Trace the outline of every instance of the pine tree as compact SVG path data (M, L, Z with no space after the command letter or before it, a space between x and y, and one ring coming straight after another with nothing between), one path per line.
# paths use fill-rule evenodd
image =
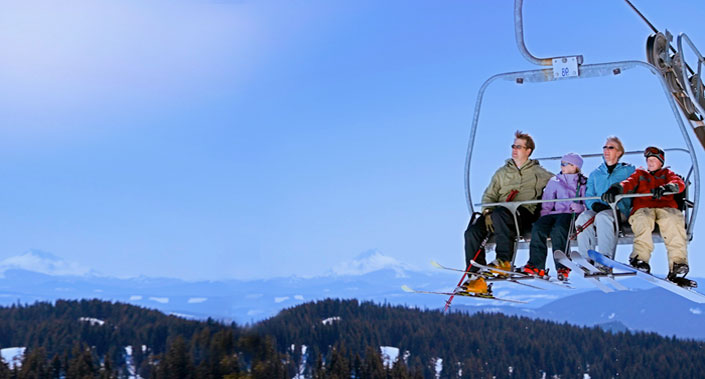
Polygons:
M72 357L68 364L67 377L79 379L93 379L97 373L91 351L88 347L77 343L72 351Z
M365 356L363 364L363 373L362 377L366 378L375 379L382 379L386 378L386 371L383 364L379 350L371 346L368 346L365 351Z
M40 348L31 350L25 357L22 363L19 373L19 379L23 379L46 378L51 376L51 370L47 361L45 349L40 347Z

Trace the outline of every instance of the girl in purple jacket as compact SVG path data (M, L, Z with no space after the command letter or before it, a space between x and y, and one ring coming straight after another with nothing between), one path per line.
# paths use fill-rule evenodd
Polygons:
M582 202L567 201L565 202L550 202L542 203L541 216L533 225L530 246L530 257L528 262L521 270L528 274L542 276L546 275L545 268L547 253L547 236L551 237L553 251L560 250L565 250L569 231L570 225L575 216L584 211L585 207ZM585 196L587 178L580 173L583 162L581 155L573 153L568 153L561 158L561 172L550 179L542 194L542 200L581 197ZM558 274L567 280L570 270L556 262Z

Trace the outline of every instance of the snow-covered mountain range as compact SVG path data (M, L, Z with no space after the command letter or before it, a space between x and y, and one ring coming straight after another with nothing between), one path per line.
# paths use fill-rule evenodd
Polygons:
M280 310L306 302L327 298L348 298L440 310L446 298L442 296L406 293L399 288L404 284L418 289L447 291L453 289L459 278L459 273L437 269L417 270L375 250L365 252L351 261L339 264L325 275L307 278L291 277L256 280L231 280L190 282L177 279L140 277L124 279L102 276L81 265L67 262L48 253L32 250L22 255L0 261L0 305L64 299L96 298L133 304L191 318L211 318L244 324L255 322L274 315ZM539 290L510 283L497 283L494 288L495 296L527 301L526 305L457 297L452 305L456 311L475 312L497 312L589 326L597 325L610 330L640 330L705 340L705 305L697 304L635 278L620 280L632 290L606 294L596 290L591 284L581 279L572 280L573 290L541 282L536 285L545 289Z

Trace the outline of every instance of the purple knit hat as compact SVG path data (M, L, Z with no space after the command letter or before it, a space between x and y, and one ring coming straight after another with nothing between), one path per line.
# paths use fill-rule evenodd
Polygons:
M562 162L565 162L570 163L577 167L580 171L581 169L583 164L583 160L581 156L575 153L569 153L564 155L561 159Z

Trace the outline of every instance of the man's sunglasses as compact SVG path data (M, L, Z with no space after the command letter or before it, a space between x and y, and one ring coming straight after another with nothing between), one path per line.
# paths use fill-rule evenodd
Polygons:
M512 144L511 147L513 149L525 149L528 147L520 145L516 145Z
M609 150L618 149L614 146L611 146L605 145L604 147L603 145L603 150Z

